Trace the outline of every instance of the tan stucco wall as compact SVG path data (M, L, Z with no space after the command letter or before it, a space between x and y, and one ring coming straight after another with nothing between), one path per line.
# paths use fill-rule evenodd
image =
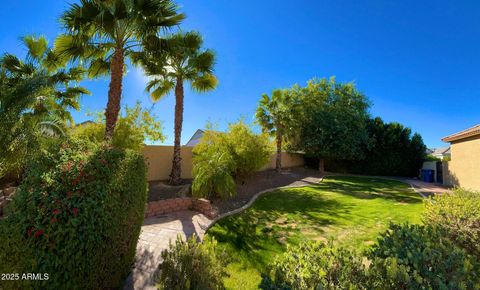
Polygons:
M448 164L448 173L450 181L450 185L453 185L468 189L480 190L480 136L479 136L457 141L451 143L451 160Z
M148 181L157 180L165 180L169 179L169 175L172 167L173 146L152 145L144 146L143 153L148 166L148 171L147 175ZM192 159L193 156L192 151L193 147L182 147L181 158L182 156L182 178L187 179L192 179L192 166L193 168ZM304 166L304 159L302 154L282 152L282 167L284 168ZM269 163L261 170L274 169L275 167L276 157L275 153L272 153Z
M173 146L164 146L150 145L144 147L143 154L147 163L148 168L147 177L148 181L157 180L168 180L171 170L172 166L173 150ZM192 179L192 147L181 147L181 155L182 159L181 163L182 171L182 178L187 179Z

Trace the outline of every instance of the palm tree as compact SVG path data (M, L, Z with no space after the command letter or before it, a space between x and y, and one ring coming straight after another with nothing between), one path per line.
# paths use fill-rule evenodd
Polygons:
M190 82L192 89L198 92L204 92L215 89L218 83L217 79L213 74L213 69L215 61L215 57L213 51L209 50L202 50L203 39L200 34L193 32L189 32L184 34L175 34L166 39L166 50L155 50L149 49L142 55L138 55L136 61L144 66L146 74L152 78L147 85L147 89L151 94L152 100L156 102L174 89L176 101L175 105L174 136L174 149L170 179L170 184L175 185L181 184L181 134L183 121L184 99L184 82Z
M48 41L43 37L27 36L22 39L27 49L27 55L25 60L21 60L17 56L7 53L0 57L0 177L8 171L20 169L24 165L26 158L34 153L38 148L40 141L54 137L62 136L67 122L73 122L69 109L79 109L79 99L81 95L90 93L86 89L76 85L83 77L86 71L78 67L64 68L65 64L48 46Z
M88 71L90 78L110 74L110 80L107 105L105 115L106 119L105 140L111 140L119 113L122 90L122 82L125 71L125 59L142 50L144 46L154 47L158 50L162 50L163 42L158 36L162 30L179 24L184 18L184 14L177 13L177 7L171 0L81 0L79 4L72 4L68 10L61 16L61 20L66 30L66 34L59 36L56 41L55 48L60 54L74 60L81 59L89 64Z
M273 90L271 99L267 94L263 94L256 112L256 117L257 121L261 126L263 131L275 137L276 139L276 171L280 172L282 167L281 162L282 143L288 128L288 122L290 119L290 112L292 107L290 95L288 90Z

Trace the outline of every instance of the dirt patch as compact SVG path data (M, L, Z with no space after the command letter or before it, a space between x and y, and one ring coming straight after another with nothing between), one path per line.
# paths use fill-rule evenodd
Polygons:
M176 198L191 197L191 180L184 180L184 184L176 186L169 185L167 181L153 181L149 182L148 187L148 202Z

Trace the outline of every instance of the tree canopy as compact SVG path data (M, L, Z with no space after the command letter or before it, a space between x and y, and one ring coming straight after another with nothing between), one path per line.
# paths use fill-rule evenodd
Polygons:
M334 78L326 79L311 79L305 87L295 86L291 89L294 97L300 100L296 107L294 124L296 128L292 134L298 136L292 139L293 147L304 152L309 156L321 159L326 158L356 160L364 158L365 148L369 146L369 141L366 126L369 116L368 110L370 106L370 102L366 96L357 90L353 83L339 83Z

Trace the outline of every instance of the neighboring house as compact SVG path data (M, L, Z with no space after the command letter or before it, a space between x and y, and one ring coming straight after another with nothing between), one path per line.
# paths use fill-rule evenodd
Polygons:
M433 149L433 153L432 151L431 155L442 160L446 157L451 157L451 151L450 147L443 147L439 148Z
M200 140L203 135L204 131L200 129L197 129L197 130L192 136L190 139L184 146L191 147L193 147L198 144Z
M96 123L90 120L88 120L77 124L75 124L75 127L78 127L90 124L92 124Z
M451 162L445 163L446 167L444 170L444 183L469 189L480 191L480 124L475 126L443 138L442 141L451 143Z

